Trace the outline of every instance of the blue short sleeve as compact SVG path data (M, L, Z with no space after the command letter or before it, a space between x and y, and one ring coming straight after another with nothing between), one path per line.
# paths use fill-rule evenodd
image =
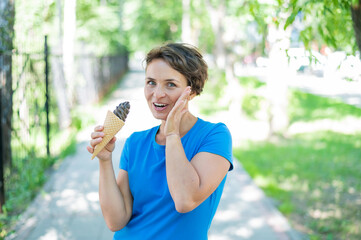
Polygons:
M222 123L219 123L215 125L215 127L209 133L205 139L203 141L201 146L199 150L199 152L207 152L219 155L225 158L229 161L231 165L230 166L229 171L233 169L233 165L232 144L232 138L229 130L226 125Z
M129 139L128 138L124 145L121 156L119 166L120 169L122 169L126 171L128 171L128 167L129 161L128 162L129 152L129 141L128 141Z

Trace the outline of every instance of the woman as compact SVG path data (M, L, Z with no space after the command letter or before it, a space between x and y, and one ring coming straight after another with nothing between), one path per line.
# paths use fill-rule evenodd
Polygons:
M170 43L152 50L146 55L146 66L144 94L150 110L155 118L161 120L161 125L145 131L133 133L127 140L124 146L120 162L120 169L116 179L112 165L112 152L114 148L115 137L98 155L100 166L100 174L99 193L102 212L108 227L115 232L113 239L191 239L200 240L207 239L207 233L219 202L225 181L227 172L233 168L232 161L232 149L231 136L226 126L221 123L215 124L204 121L198 118L188 111L188 104L195 96L200 94L207 78L207 65L198 50L190 45L174 43ZM95 146L100 143L104 135L102 126L98 126L92 134L88 150L91 154Z

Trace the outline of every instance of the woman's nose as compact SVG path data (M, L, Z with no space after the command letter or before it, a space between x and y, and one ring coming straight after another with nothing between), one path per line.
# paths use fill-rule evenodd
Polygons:
M157 98L161 98L165 96L165 92L163 88L161 86L157 86L154 92L154 96Z

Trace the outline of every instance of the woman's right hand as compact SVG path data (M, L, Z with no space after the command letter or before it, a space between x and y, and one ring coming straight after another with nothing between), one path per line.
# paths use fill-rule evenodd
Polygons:
M104 136L104 131L103 133L104 128L105 127L101 125L94 127L94 132L91 133L91 135L90 146L87 146L87 149L89 153L93 154L95 148L102 140ZM115 147L115 145L116 137L112 137L114 138L97 154L98 159L103 161L112 160L112 153Z

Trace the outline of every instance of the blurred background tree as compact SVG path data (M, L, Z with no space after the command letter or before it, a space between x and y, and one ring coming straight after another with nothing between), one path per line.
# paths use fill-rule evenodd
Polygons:
M62 127L67 127L71 122L71 110L78 100L76 90L82 81L91 81L87 79L79 80L75 62L76 55L101 56L128 54L132 57L137 52L145 52L156 45L169 41L186 41L199 47L210 62L210 88L214 89L212 97L208 98L216 102L219 108L228 108L234 116L241 118L243 113L241 105L245 92L238 79L239 72L247 63L255 64L255 60L261 56L271 59L270 63L277 64L270 58L287 57L287 49L296 46L303 46L307 49L342 51L348 54L355 54L360 44L360 0L315 1L311 0L267 0L184 0L180 2L173 1L109 0L52 0L46 1L16 0L16 14L13 19L15 31L14 45L18 51L38 52L43 45L34 37L48 35L53 57L52 62L58 109ZM286 116L287 103L286 86L283 82L268 81L268 92L277 91L277 99L268 98L270 134L284 132L290 122ZM271 81L278 77L268 74ZM278 66L269 66L274 69Z
M182 33L181 23L182 19L182 2L162 0L158 1L149 1L134 0L130 1L125 1L123 8L124 11L123 16L123 29L127 37L127 44L126 44L131 52L140 51L148 51L149 49L166 41L179 41Z
M9 165L11 162L11 147L10 142L5 140L11 138L12 105L12 58L11 56L13 47L14 29L14 2L10 0L0 2L0 66L1 64L0 73L0 96L1 100L0 111L0 126L2 129L3 136L0 136L0 141L4 142L0 158L3 160L5 165Z
M361 1L357 0L315 1L311 0L263 1L246 1L244 5L252 16L257 25L258 31L262 37L261 54L268 57L272 66L270 66L274 71L268 74L269 80L267 84L270 93L268 98L269 106L269 121L270 135L277 133L284 133L289 124L287 113L288 100L285 76L290 75L284 71L289 66L287 62L281 63L279 59L286 59L284 55L288 55L287 50L290 48L303 46L310 51L310 57L311 61L317 62L321 60L316 58L311 54L311 49L328 55L327 49L331 49L331 51L342 51L348 54L354 54L361 49L360 41L361 37ZM277 76L272 75L274 72Z
M62 56L62 59L52 59L52 66L59 66L53 69L59 113L64 128L71 123L71 110L78 100L76 89L81 84L75 68L76 55L102 56L124 54L132 56L138 52L144 53L154 46L169 41L186 41L199 47L205 54L210 63L210 86L218 92L213 94L220 108L229 108L237 118L243 114L241 104L245 91L239 83L237 71L242 71L242 67L250 63L255 65L255 60L261 56L270 58L272 64L277 64L272 59L287 56L287 49L296 46L312 50L323 51L328 48L332 51L342 51L348 54L356 54L360 41L360 0L315 1L311 0L255 0L184 0L180 2L173 1L109 0L52 0L46 1L16 0L15 33L14 44L19 52L23 49L32 52L39 52L39 41L31 37L48 35L53 56ZM270 80L268 86L269 91L278 90L278 99L269 99L271 134L284 131L289 122L286 118L287 98L285 84L279 81L280 85L273 85ZM274 119L274 116L283 116L283 119ZM277 79L269 73L270 79ZM227 91L232 94L222 94ZM276 112L272 113L275 106ZM273 124L279 123L280 127Z
M17 29L17 39L23 39L21 35L35 29L41 29L43 34L48 34L54 47L64 33L64 24L68 24L65 29L71 28L75 30L74 48L82 47L81 43L86 43L88 51L99 55L114 54L126 51L133 53L137 51L146 51L155 45L168 41L177 41L186 40L198 46L205 52L213 54L221 69L226 57L222 56L232 53L241 58L251 53L268 55L267 45L268 27L272 24L281 25L285 28L294 28L293 24L298 18L302 23L300 39L306 47L311 47L314 41L319 45L324 44L334 49L346 50L350 53L357 51L357 41L359 34L360 4L359 0L317 1L308 1L292 0L288 1L208 0L185 0L181 2L172 1L108 0L78 0L72 9L64 5L68 2L64 0L36 1L29 1L17 0L16 5L19 12L15 20L22 29ZM69 11L74 11L68 16L75 16L76 25L64 22L70 20L63 14ZM187 37L181 36L186 32Z
M357 0L339 0L331 1L323 0L319 1L309 0L292 0L282 1L284 0L274 1L248 1L249 10L252 14L257 22L261 33L268 33L263 29L271 23L278 25L283 23L284 29L294 27L293 23L297 20L301 20L300 41L309 49L315 47L320 49L324 45L336 50L341 50L346 51L350 54L354 54L357 50L361 51L361 13L361 1Z
M308 49L309 48L315 47L319 49L324 45L328 46L336 50L343 50L351 54L361 50L361 1L357 0L319 1L305 1L293 0L288 3L284 2L285 6L284 11L289 14L284 28L290 27L297 17L300 17L303 24L303 28L300 35L302 41Z
M0 75L0 132L2 133L0 136L0 144L2 144L0 154L0 204L0 213L3 213L3 206L5 202L5 194L4 171L5 167L11 165L11 142L6 140L11 138L12 122L12 72L12 56L14 29L13 30L14 22L14 2L10 0L0 2Z
M76 22L77 29L76 34L76 38L78 41L86 44L87 51L92 52L99 56L121 54L128 51L127 44L127 35L124 30L123 23L123 5L126 1L113 0L105 1L101 1L81 0L77 2L76 15L77 19Z

